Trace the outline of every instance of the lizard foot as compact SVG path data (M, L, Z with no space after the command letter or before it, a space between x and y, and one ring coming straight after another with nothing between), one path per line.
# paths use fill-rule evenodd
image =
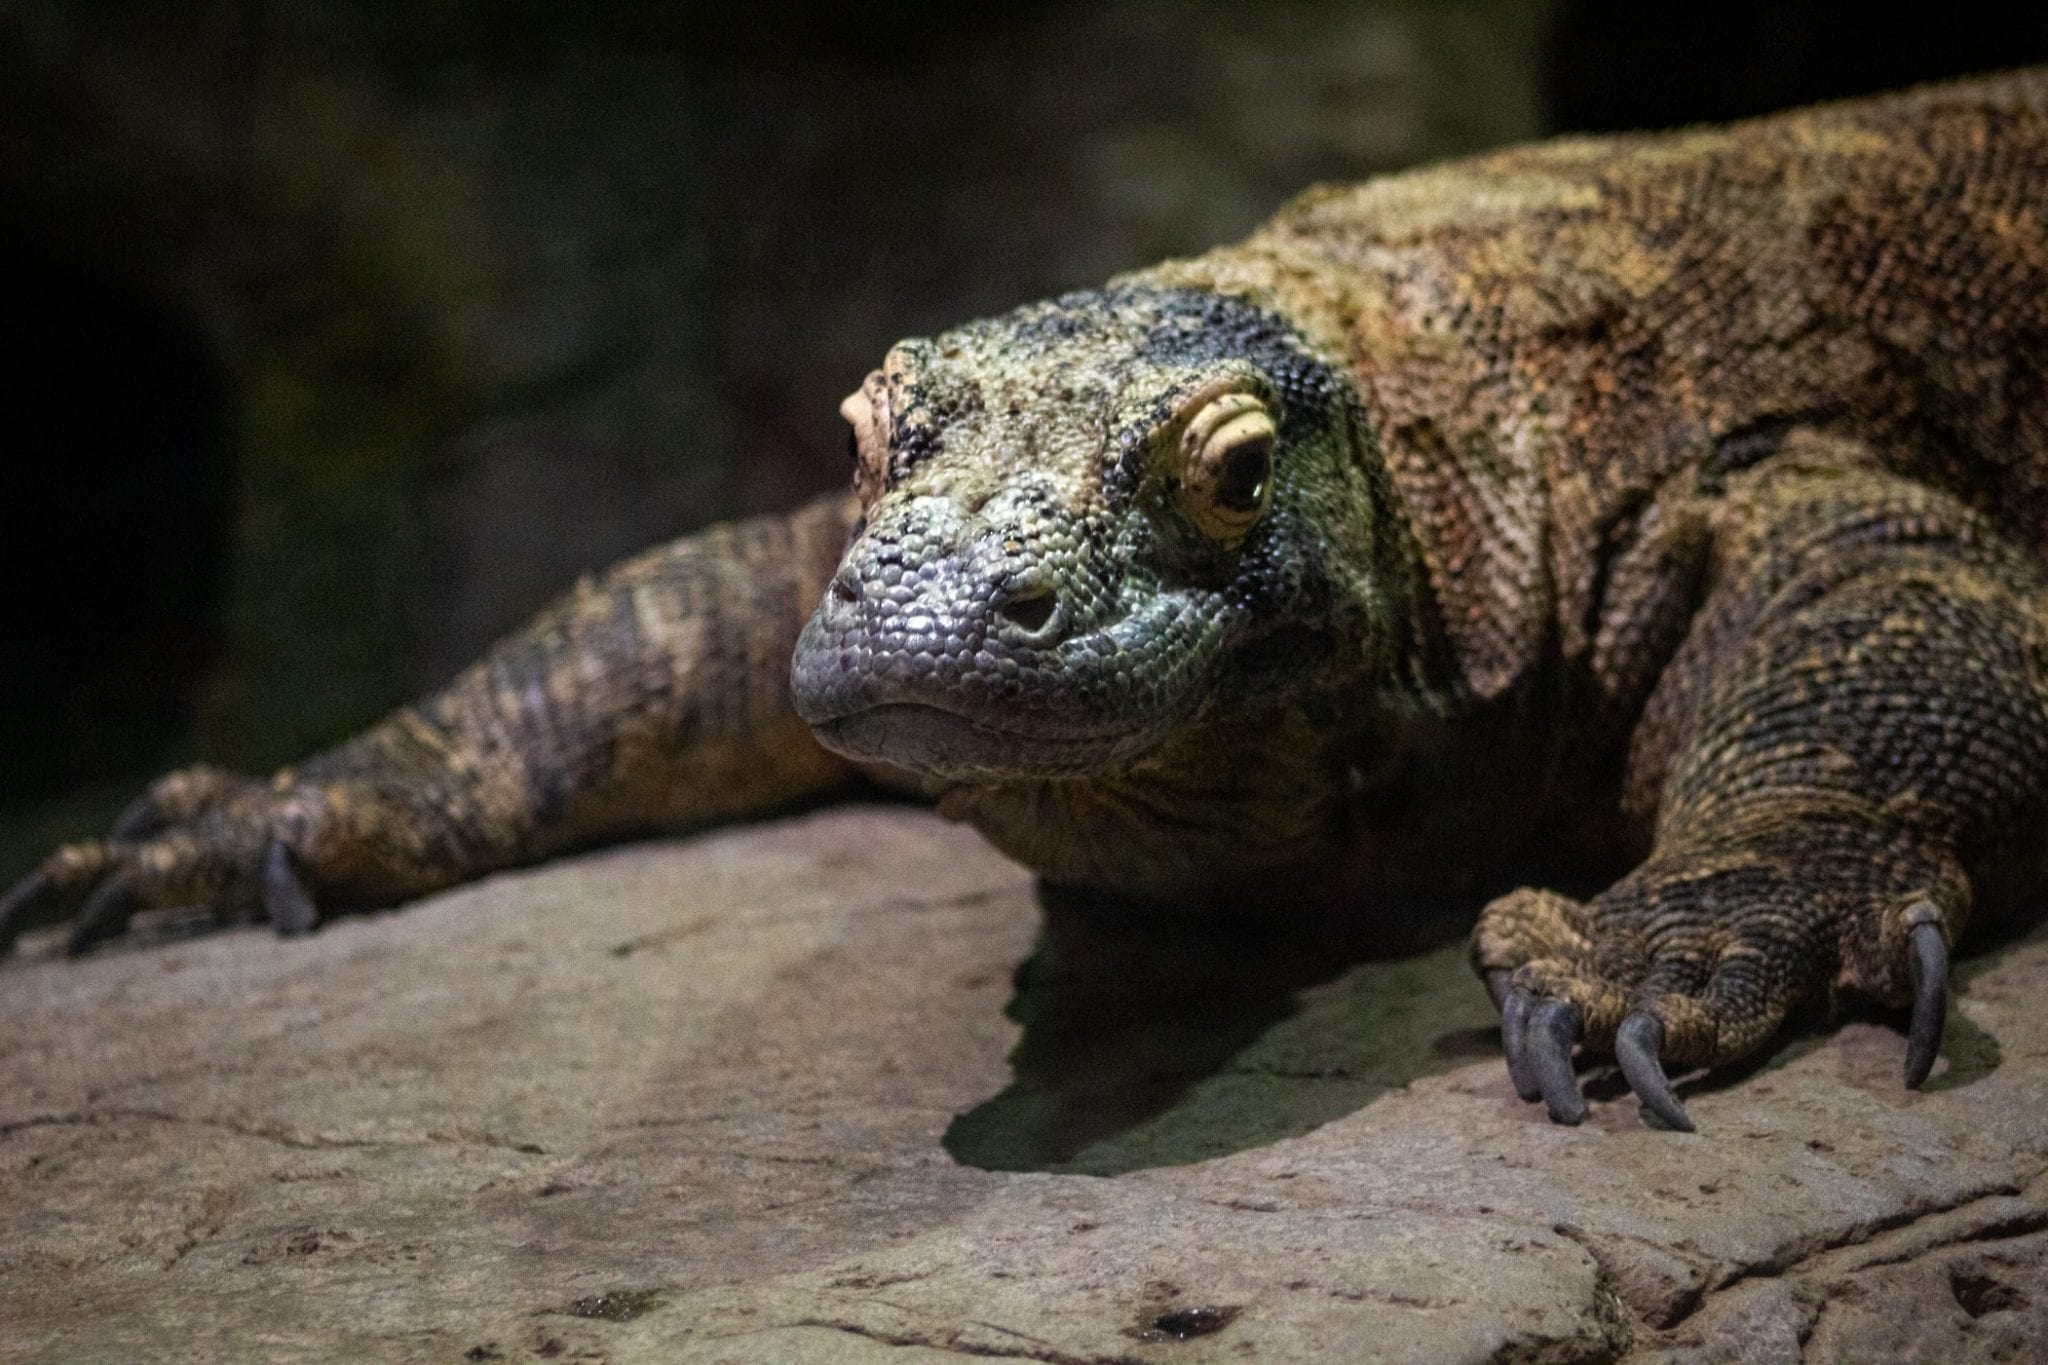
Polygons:
M1472 953L1500 1009L1509 1077L1522 1100L1543 1103L1554 1122L1576 1125L1589 1112L1574 1069L1574 1052L1611 1055L1644 1109L1665 1127L1691 1132L1694 1123L1674 1091L1667 1067L1709 1067L1731 1062L1762 1048L1794 1010L1842 987L1911 1010L1904 1073L1908 1087L1920 1086L1933 1066L1946 1015L1950 946L1968 911L1968 895L1957 875L1927 875L1932 863L1889 852L1858 864L1841 841L1820 840L1797 859L1756 849L1653 860L1602 895L1583 903L1545 890L1521 889L1488 905L1475 931Z
M151 909L206 905L225 923L260 909L280 934L304 933L317 926L320 917L301 873L299 848L310 843L323 802L306 789L270 784L203 766L174 773L158 781L118 819L109 838L62 847L0 898L0 957L10 952L23 924L47 914L71 918L68 951L75 956L125 931L135 914Z

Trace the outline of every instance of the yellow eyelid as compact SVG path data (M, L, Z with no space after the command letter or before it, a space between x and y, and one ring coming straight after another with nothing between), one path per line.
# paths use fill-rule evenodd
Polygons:
M1181 446L1184 457L1191 460L1227 429L1239 429L1249 420L1263 423L1270 432L1272 420L1263 403L1256 395L1241 391L1228 391L1211 398L1191 415L1182 433Z
M1236 546L1264 514L1271 498L1270 453L1277 425L1270 409L1260 396L1236 385L1220 386L1188 415L1180 437L1178 493L1183 513L1204 534L1228 547ZM1229 456L1259 442L1265 445L1268 463L1257 488L1255 506L1235 506L1221 500L1220 486Z

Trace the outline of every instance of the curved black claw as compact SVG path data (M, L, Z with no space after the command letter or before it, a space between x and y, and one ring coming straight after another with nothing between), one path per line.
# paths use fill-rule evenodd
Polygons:
M301 936L317 928L320 922L320 914L301 877L292 850L281 841L272 841L266 850L263 875L263 904L268 921L280 937Z
M1489 995L1497 1009L1504 1009L1511 988L1512 972L1504 969L1484 971L1483 979Z
M1586 1117L1587 1107L1573 1071L1572 1050L1582 1030L1582 1016L1577 1007L1565 1001L1552 999L1536 1004L1527 1025L1529 1061L1552 1121L1575 1126Z
M1928 1078L1938 1054L1938 1047L1944 1029L1948 999L1949 953L1938 924L1922 923L1914 926L1910 934L1910 971L1915 992L1909 1027L1904 1079L1907 1088L1917 1088Z
M1694 1131L1694 1124L1673 1092L1659 1057L1666 1032L1663 1023L1652 1015L1638 1011L1629 1014L1618 1028L1614 1044L1616 1059L1631 1088L1645 1108L1667 1127L1684 1132Z
M1541 1099L1542 1092L1529 1058L1527 1042L1529 1018L1534 1001L1526 990L1510 987L1501 1004L1502 1036L1509 1078L1518 1097L1526 1103Z
M39 869L20 880L0 900L0 958L12 952L23 924L35 908L55 892L55 884L46 871Z
M74 923L67 945L67 954L74 957L81 955L103 940L120 936L141 907L140 899L128 883L117 876L101 884L89 897Z
M136 842L160 833L174 822L166 815L156 790L151 790L134 799L123 809L114 822L108 837L114 842Z

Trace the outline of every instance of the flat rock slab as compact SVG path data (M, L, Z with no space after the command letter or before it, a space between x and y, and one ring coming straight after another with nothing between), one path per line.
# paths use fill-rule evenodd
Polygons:
M858 808L556 862L286 943L254 930L141 944L66 964L46 934L0 971L0 1359L13 1360L517 1360L906 1362L967 1356L1047 1361L2038 1359L2048 1321L2048 937L2040 933L1966 959L1937 1078L1918 1095L1899 1087L1903 1041L1879 1021L1793 1041L1746 1075L1683 1087L1700 1133L1653 1132L1611 1081L1593 1076L1594 1117L1578 1130L1554 1127L1508 1091L1486 1000L1453 947L1362 963L1299 936L1081 912L1050 899L968 833L906 808Z

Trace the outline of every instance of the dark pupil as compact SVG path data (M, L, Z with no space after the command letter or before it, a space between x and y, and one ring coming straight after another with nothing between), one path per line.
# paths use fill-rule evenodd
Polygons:
M1254 510L1258 505L1269 470L1271 446L1269 440L1259 439L1241 443L1226 453L1217 490L1217 501L1224 506L1239 511Z

